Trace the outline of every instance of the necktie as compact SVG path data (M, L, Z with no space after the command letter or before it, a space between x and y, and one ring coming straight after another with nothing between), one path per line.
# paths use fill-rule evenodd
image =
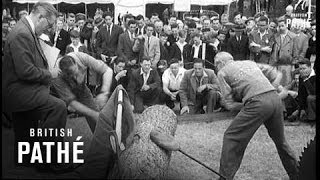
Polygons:
M111 37L111 27L112 26L108 25L108 33Z

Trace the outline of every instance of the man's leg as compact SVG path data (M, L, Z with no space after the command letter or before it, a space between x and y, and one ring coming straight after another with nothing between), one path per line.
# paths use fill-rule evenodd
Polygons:
M207 101L207 113L212 113L214 109L219 101L219 98L220 96L218 92L214 90L210 90L207 94L207 96L206 97L208 98L205 98Z
M134 103L134 112L137 113L142 113L144 109L143 104L142 92L139 92L135 94Z
M37 108L37 112L42 114L45 118L43 122L39 125L39 128L50 128L59 129L59 130L66 127L67 115L67 108L65 102L51 95L50 94L47 103L43 105L38 109ZM64 138L59 136L57 137L48 137L40 138L44 141L53 142L64 142ZM56 145L52 147L51 155L52 153L52 161L54 165L55 163L53 162L57 162L57 147Z
M272 104L265 98L264 99L262 94L253 98L248 102L245 105L237 115L225 132L223 139L223 143L220 162L220 173L228 179L226 180L233 179L240 165L246 148L249 142L256 131L265 120L271 117L273 110Z
M92 93L91 93L89 88L86 86L85 86L83 91L77 96L77 101L85 105L91 109L98 112L99 110L99 109L95 101L94 101ZM96 120L88 116L86 116L86 119L89 126L92 132L94 132L96 125Z
M308 95L307 98L307 114L308 120L315 120L316 104L316 96L314 95Z
M286 141L284 133L284 127L282 110L281 105L282 103L278 96L277 97L276 92L274 95L269 98L269 99L273 101L274 106L274 110L273 114L269 119L264 122L264 124L268 131L269 136L271 137L275 144L279 155L283 165L287 172L291 180L292 179L297 179L296 174L297 176L298 168L297 170L298 165L294 152Z

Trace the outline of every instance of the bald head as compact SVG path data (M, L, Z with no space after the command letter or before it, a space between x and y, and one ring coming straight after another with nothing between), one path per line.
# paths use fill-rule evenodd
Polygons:
M219 54L218 52L214 58L214 62L216 67L218 71L224 67L228 62L233 61L233 57L230 53L226 52L219 52Z

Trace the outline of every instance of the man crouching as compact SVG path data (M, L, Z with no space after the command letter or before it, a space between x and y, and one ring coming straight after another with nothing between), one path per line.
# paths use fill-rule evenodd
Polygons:
M66 102L67 106L69 106L77 112L77 113L85 115L87 121L90 128L93 133L99 116L99 110L107 103L108 97L110 93L110 89L112 81L112 77L113 73L111 68L101 61L97 60L89 55L81 52L72 52L62 57L59 63L59 67L61 71L58 77L53 81L52 86L52 90L53 94L55 94L61 99ZM90 91L86 84L87 70L88 68L102 75L102 86L100 92L96 97L96 99L94 102L93 96Z

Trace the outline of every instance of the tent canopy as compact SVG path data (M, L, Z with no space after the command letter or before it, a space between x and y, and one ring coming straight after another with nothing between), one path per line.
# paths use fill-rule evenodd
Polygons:
M62 2L72 4L76 4L83 3L87 4L98 3L102 4L113 3L116 5L119 4L124 4L124 2L130 2L126 0L41 0L43 2L47 2L53 4L57 4ZM191 5L199 5L203 6L212 5L227 5L236 0L178 0L181 1L191 1ZM131 1L130 5L133 4L142 4L140 3L147 4L154 4L158 3L165 4L174 4L175 0L140 0L136 1ZM22 3L37 3L39 0L13 0L13 2ZM138 6L140 5L135 5Z

